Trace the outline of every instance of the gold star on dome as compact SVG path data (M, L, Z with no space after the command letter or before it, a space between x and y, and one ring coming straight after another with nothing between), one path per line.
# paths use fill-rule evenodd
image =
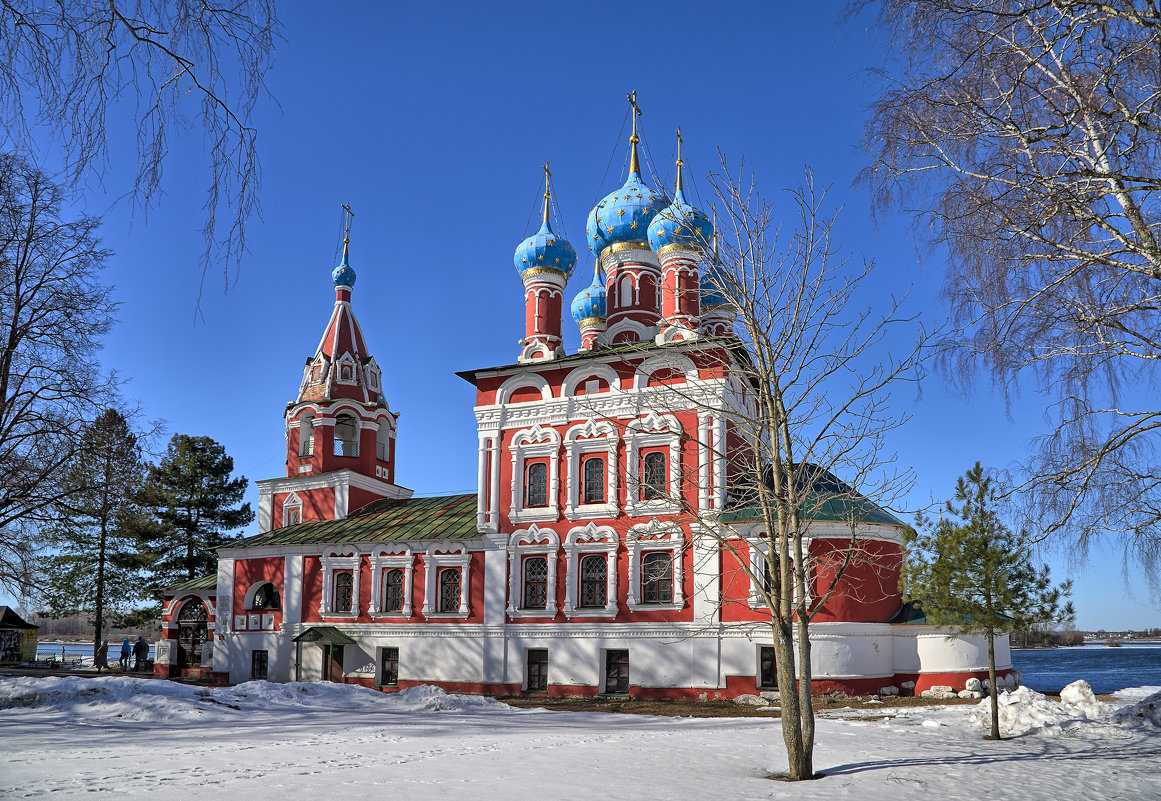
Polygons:
M631 230L635 230L639 227L637 226L639 225L637 221L633 221L630 225Z
M558 256L555 260L555 263L558 264L560 263L560 259Z
M625 209L619 209L617 213L619 217L623 217L625 213Z
M555 244L555 240L549 239L546 244L549 248Z
M614 227L610 225L611 226L607 226L607 233L611 234L613 232L614 228Z

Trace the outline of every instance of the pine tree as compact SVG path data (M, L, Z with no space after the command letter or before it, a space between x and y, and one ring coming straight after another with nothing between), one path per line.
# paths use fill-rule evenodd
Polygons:
M80 448L65 471L65 484L71 491L55 505L53 522L44 530L53 553L44 563L42 601L49 615L90 614L94 627L94 649L103 639L109 617L127 613L142 594L136 539L128 523L136 513L135 496L140 490L147 470L139 441L123 414L115 409L106 409L84 431Z
M232 477L234 463L221 444L209 437L178 434L173 436L161 461L150 470L140 497L142 505L149 510L149 520L139 521L137 534L143 553L147 555L147 569L153 588L160 588L213 572L216 566L216 549L237 534L230 533L252 522L253 514L249 503L241 503L248 482L245 477Z
M957 481L954 499L946 502L945 515L936 522L920 521L921 532L914 532L910 538L904 576L906 598L918 602L931 624L953 627L964 633L983 633L988 644L991 739L1000 739L995 656L996 633L1073 620L1074 612L1070 602L1071 582L1053 586L1048 566L1035 567L1031 558L1031 538L1026 531L1014 532L1003 523L996 510L1000 492L978 462Z

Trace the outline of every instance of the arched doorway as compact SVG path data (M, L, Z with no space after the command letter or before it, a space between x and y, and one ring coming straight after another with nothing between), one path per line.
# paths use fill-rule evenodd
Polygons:
M178 615L177 668L201 667L203 650L207 637L207 609L204 603L196 598L191 598L183 604Z

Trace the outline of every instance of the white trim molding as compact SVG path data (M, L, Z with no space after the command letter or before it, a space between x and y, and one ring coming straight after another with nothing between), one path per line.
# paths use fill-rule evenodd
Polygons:
M509 446L512 469L509 518L513 523L555 521L558 516L560 434L554 429L535 425L531 428L519 431L513 437ZM523 507L525 460L539 457L549 457L547 506L528 508Z
M626 508L628 514L634 516L665 514L678 514L681 510L681 425L674 416L669 414L661 415L652 410L645 416L630 422L626 428L627 453L626 468L628 490ZM640 453L643 448L665 446L669 449L668 480L668 498L645 500L641 498L639 467Z
M619 437L616 428L609 422L598 422L591 418L584 423L570 427L564 437L568 463L566 516L572 520L602 517L615 517L619 514L618 495L618 453ZM581 460L584 454L603 453L605 457L605 503L585 504L581 495L581 486L583 479Z
M303 505L301 499L295 492L291 492L286 498L282 505L282 514L281 523L282 527L293 524L302 522L302 511ZM291 510L297 510L297 519L292 523L287 521Z
M506 379L498 390L496 402L500 404L509 403L512 395L516 390L531 387L540 391L542 401L552 400L552 390L547 380L541 374L529 372L520 372Z
M653 373L665 369L678 371L683 374L687 382L694 382L698 380L698 371L693 361L688 356L677 353L663 353L646 358L637 368L634 378L634 386L637 390L646 388Z
M331 553L320 557L320 564L323 574L323 584L320 602L319 613L322 618L345 617L357 617L359 613L360 573L361 554L357 552L347 554ZM352 574L352 607L347 610L336 610L331 608L334 579L334 573L339 570L350 570Z
M529 528L515 531L508 540L509 568L508 573L509 583L507 614L513 618L533 618L554 617L557 611L556 592L556 573L559 538L555 531L532 524ZM525 556L546 556L547 579L546 606L542 609L522 609L523 595L523 563Z
M375 546L371 551L370 561L372 588L370 607L371 617L397 617L410 618L412 614L412 596L414 565L412 551L407 547ZM403 569L403 605L401 611L387 611L382 608L384 599L382 589L386 570Z
M617 392L621 391L620 378L616 371L608 364L599 363L590 365L585 365L576 368L567 374L562 384L561 397L572 397L581 385L591 379L598 378L604 380L609 386L608 392Z
M627 535L626 543L629 556L629 584L627 606L632 611L681 610L684 606L683 579L683 555L685 539L682 527L676 522L663 523L654 518L647 523L637 524L631 527ZM642 554L669 550L673 563L673 601L669 604L646 604L640 601Z
M564 611L567 618L606 617L617 616L619 609L617 599L617 555L619 540L617 532L611 526L600 526L590 523L585 526L571 529L568 534L564 546L566 554L566 587ZM579 608L580 561L582 556L603 554L606 559L607 586L605 607L597 609Z
M425 571L423 616L430 619L449 618L467 618L470 613L470 567L471 563L470 554L464 545L452 546L431 545L425 553ZM460 605L458 611L450 613L437 611L438 575L440 568L457 567L461 570Z

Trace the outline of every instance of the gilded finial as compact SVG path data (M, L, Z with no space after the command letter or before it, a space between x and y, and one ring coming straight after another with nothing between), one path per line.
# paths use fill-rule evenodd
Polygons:
M548 226L550 213L550 202L551 196L550 181L551 175L549 163L545 162L544 166L545 184L543 211L543 223Z
M683 162L681 154L683 139L679 126L676 130L676 146L677 150L676 167L676 172L675 195L681 196L683 188L683 178L682 174L683 168Z
M629 91L627 98L631 108L632 124L632 132L629 140L630 144L630 165L629 170L630 174L639 173L638 146L639 138L637 124L637 119L642 113L638 104L636 89Z

